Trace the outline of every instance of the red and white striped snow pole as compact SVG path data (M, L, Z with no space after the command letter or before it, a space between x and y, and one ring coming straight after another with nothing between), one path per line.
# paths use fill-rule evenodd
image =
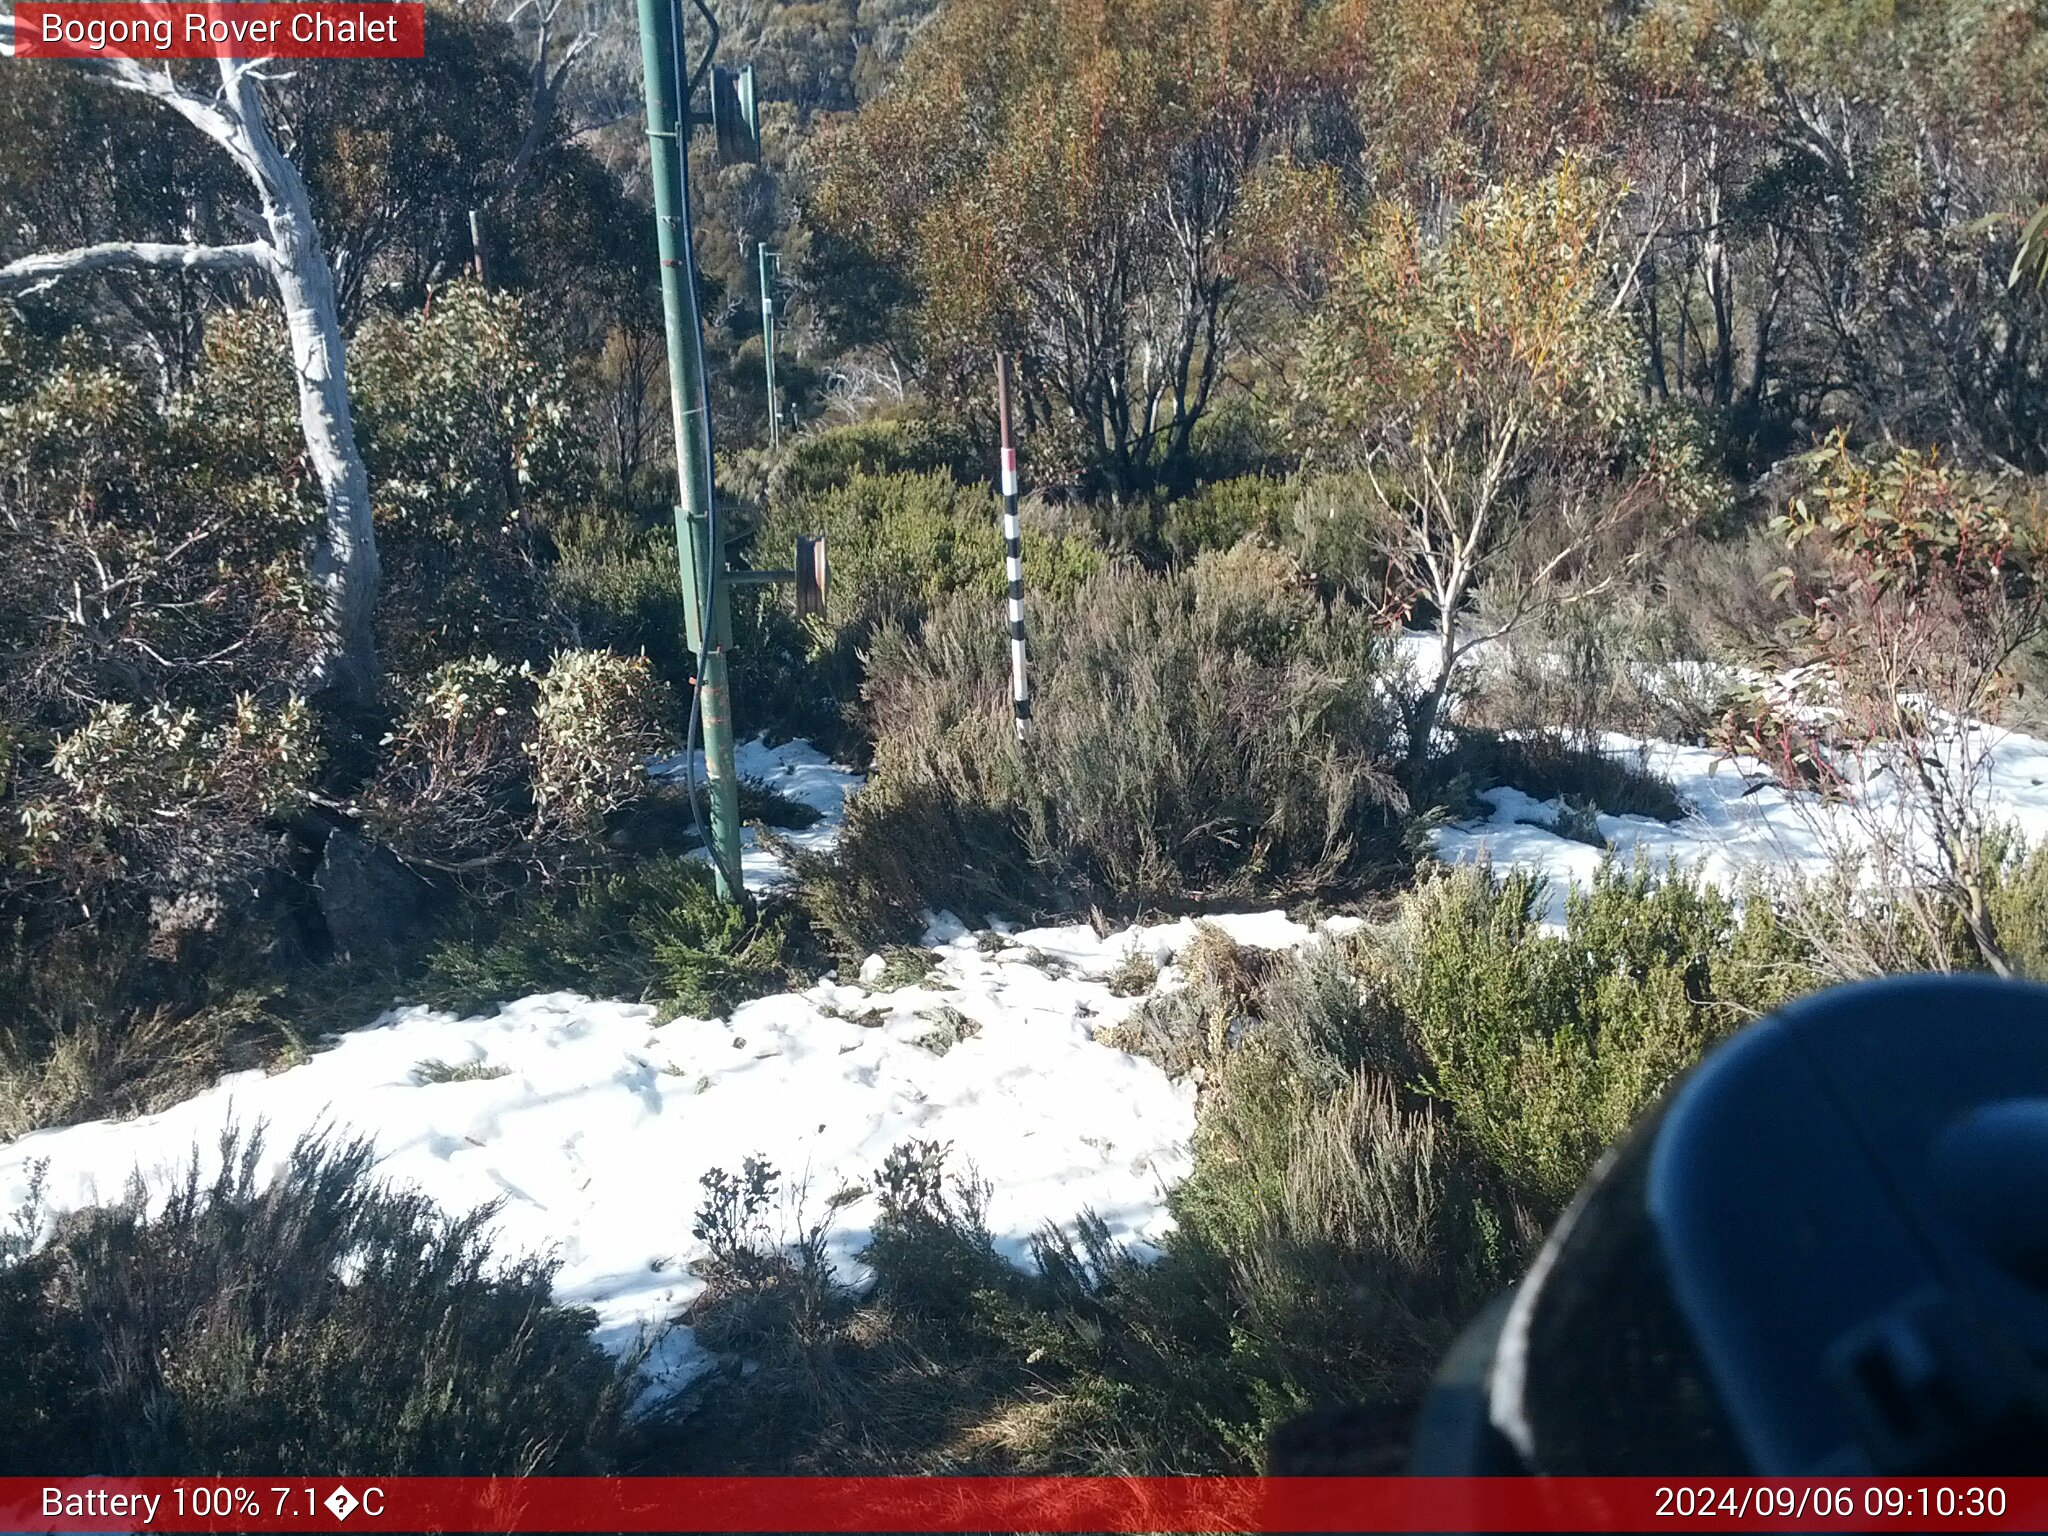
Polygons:
M1000 433L1000 474L1007 575L1008 611L1010 633L1013 707L1016 731L1020 742L1028 738L1031 713L1024 614L1017 458L1012 439L1009 392L1009 361L1006 353L997 353L997 390Z

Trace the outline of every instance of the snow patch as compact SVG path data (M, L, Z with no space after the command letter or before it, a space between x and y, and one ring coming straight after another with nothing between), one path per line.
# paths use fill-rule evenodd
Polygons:
M865 783L865 775L833 762L808 742L793 740L771 748L762 737L736 745L735 766L742 780L755 780L819 812L820 819L807 828L779 830L775 836L798 850L813 852L828 852L838 841L848 798ZM743 880L748 890L760 895L786 883L790 873L782 860L763 846L756 827L746 826L741 835ZM652 776L682 781L693 763L701 797L704 780L704 757L701 750L693 755L675 754L652 760L648 766ZM709 859L704 850L696 850L692 856Z
M1616 758L1633 758L1672 784L1689 813L1672 824L1641 816L1600 815L1596 827L1623 865L1640 858L1655 870L1673 865L1728 890L1747 879L1823 875L1840 855L1870 847L1872 825L1893 827L1909 838L1925 834L1889 777L1877 777L1864 787L1870 814L1788 793L1771 780L1764 763L1706 748L1608 732L1600 748ZM1482 793L1492 810L1487 817L1432 832L1434 852L1448 863L1490 858L1495 867L1521 866L1550 879L1545 922L1561 928L1568 888L1590 884L1604 857L1603 851L1552 831L1562 806L1507 787ZM2013 827L2036 846L2048 840L2048 744L2018 732L2002 732L1974 749L1987 753L1981 789L1989 816Z
M744 1004L726 1021L686 1018L658 1025L654 1008L560 993L530 996L470 1019L410 1006L333 1041L306 1063L275 1074L244 1072L167 1111L123 1122L95 1122L30 1134L0 1149L0 1211L26 1200L34 1165L45 1162L48 1216L119 1198L138 1173L158 1201L195 1158L210 1172L225 1126L264 1127L267 1178L302 1134L323 1129L372 1140L384 1179L419 1189L450 1214L500 1201L495 1228L501 1254L546 1252L558 1257L557 1300L595 1309L601 1343L621 1354L652 1338L649 1390L673 1390L704 1369L708 1358L672 1320L703 1288L690 1268L706 1251L689 1233L705 1172L762 1154L783 1174L782 1230L792 1239L843 1186L867 1183L893 1146L911 1138L951 1144L950 1167L994 1184L987 1221L1003 1254L1022 1263L1035 1232L1093 1209L1117 1238L1147 1252L1171 1229L1166 1193L1190 1173L1195 1087L1095 1039L1141 1001L1113 996L1104 980L1133 947L1168 957L1194 937L1192 920L1097 935L1088 925L1028 929L992 953L956 919L940 916L930 931L940 964L918 985L887 993L832 982ZM1312 931L1274 912L1211 919L1240 942L1275 949L1306 943ZM876 1208L866 1196L838 1214L832 1239L833 1260L852 1278ZM924 1044L936 1006L953 1008L980 1027L941 1055ZM422 1081L423 1062L486 1067L494 1076ZM837 794L836 780L816 775L813 790Z

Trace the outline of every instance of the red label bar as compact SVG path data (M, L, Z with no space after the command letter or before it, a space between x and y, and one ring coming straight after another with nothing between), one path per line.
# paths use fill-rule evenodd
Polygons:
M212 1479L0 1478L0 1529L19 1532L735 1532L881 1533L886 1532L1274 1532L2048 1531L2048 1478L1892 1479L1615 1478L1611 1479L1037 1478L299 1478L243 1476Z
M203 58L339 58L416 59L424 56L424 3L396 3L181 3L177 0L142 0L138 3L34 3L24 0L15 6L14 53L21 58L161 60Z

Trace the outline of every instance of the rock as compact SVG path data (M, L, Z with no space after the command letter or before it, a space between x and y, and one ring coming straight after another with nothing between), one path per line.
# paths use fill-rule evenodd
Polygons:
M391 951L405 943L422 916L430 892L427 883L386 850L346 827L336 829L328 838L314 879L321 909L336 955L362 957Z

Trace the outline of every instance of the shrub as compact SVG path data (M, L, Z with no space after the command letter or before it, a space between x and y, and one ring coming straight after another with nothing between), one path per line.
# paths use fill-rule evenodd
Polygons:
M845 943L863 953L877 940L902 935L925 905L970 913L1042 910L1077 905L1185 907L1199 902L1308 894L1358 879L1381 853L1399 795L1384 769L1391 729L1374 691L1388 652L1357 609L1325 606L1302 587L1283 556L1246 547L1160 578L1120 569L1095 579L1042 621L1035 663L1033 741L1022 751L1008 720L1006 642L997 612L960 599L939 610L916 637L895 626L876 636L866 700L877 745L873 783L852 804L838 859L809 868L811 910Z
M0 1031L0 1142L41 1128L95 1118L154 1112L197 1093L245 1059L253 1039L278 1044L279 1026L247 997L192 1009L130 1001L132 982L117 966L98 973L107 992L93 996L73 1017L53 1021L36 1006L48 999L20 998L28 1006Z
M1097 1036L1105 1043L1153 1060L1175 1079L1221 1060L1246 1028L1263 979L1271 964L1269 952L1238 946L1220 926L1202 920L1195 925L1195 937L1174 960L1183 973L1182 985L1148 999L1123 1022ZM1158 968L1134 949L1124 963L1147 967L1146 988L1157 978Z
M1931 454L1902 449L1870 462L1853 455L1840 433L1803 463L1812 485L1773 526L1791 545L1816 551L1819 569L1798 596L1798 619L1784 630L1784 656L1817 691L1739 720L1741 746L1758 736L1799 774L1811 773L1853 819L1878 878L1901 893L1929 951L1941 951L1947 928L1960 924L1983 965L2002 975L2013 972L1986 905L1991 872L1981 858L1992 842L1985 807L1992 766L1992 734L2014 689L2015 660L2048 634L2048 589L2040 579L2048 517L2039 488L2007 477L1963 473ZM1787 569L1779 584L1790 589L1799 578ZM1817 711L1824 727L1807 733Z
M1882 855L1844 848L1818 873L1785 881L1776 895L1787 925L1811 952L1816 983L1839 984L1905 973L1989 969L1962 915L1945 907L1934 891L1902 882L1900 868ZM1993 826L1968 856L1983 870L1984 917L2000 937L2011 973L2030 980L2048 980L2048 852L2033 846L2009 827Z
M508 512L516 514L533 487L573 485L585 468L573 451L573 419L567 379L532 304L518 296L459 281L438 291L429 312L373 315L351 351L351 384L363 401L359 415L384 520L444 536L490 537Z
M1411 1024L1429 1065L1432 1089L1452 1109L1459 1127L1546 1218L1560 1209L1599 1155L1714 1040L1786 998L1800 979L1797 948L1766 901L1737 902L1692 877L1605 866L1591 887L1568 896L1565 935L1547 938L1537 928L1541 881L1517 869L1497 882L1482 863L1429 879L1408 903L1387 963L1387 986Z
M1710 725L1713 701L1720 692L1703 673L1683 626L1664 603L1638 585L1619 584L1600 601L1559 605L1535 616L1478 665L1477 696L1463 714L1468 721L1514 735L1552 737L1560 744L1595 756L1608 730L1701 741ZM1482 609L1497 606L1489 596Z
M949 1148L929 1141L903 1143L892 1149L872 1179L879 1212L861 1258L874 1272L873 1298L889 1311L974 1334L983 1331L998 1298L1015 1287L1016 1272L995 1253L985 1219L992 1186L972 1175L948 1174Z
M350 382L366 464L372 480L385 587L379 618L386 651L401 668L423 670L453 650L495 650L523 658L542 654L549 632L540 572L548 552L544 526L552 509L581 501L592 485L591 465L576 438L572 389L542 311L516 296L461 281L441 289L426 312L374 315L350 345Z
M530 808L530 788L522 746L531 728L536 690L530 668L487 656L445 663L429 674L408 701L388 743L388 759L362 798L365 822L378 838L421 864L482 869L512 855L522 840Z
M1212 481L1260 474L1286 462L1290 456L1285 438L1272 416L1258 401L1240 396L1228 396L1213 402L1196 422L1190 439L1193 472Z
M1026 1391L1031 1374L1004 1328L1025 1322L1019 1304L1027 1279L996 1254L980 1214L986 1189L946 1173L944 1148L926 1142L894 1147L873 1180L882 1207L860 1256L873 1272L873 1284L858 1289L834 1275L824 1241L835 1213L868 1191L852 1185L825 1201L820 1219L791 1232L773 1229L766 1214L778 1200L778 1173L758 1158L748 1158L739 1177L711 1170L695 1229L713 1252L699 1267L708 1288L687 1316L700 1343L742 1355L683 1400L669 1441L683 1471L842 1472L996 1469L1008 1464L994 1448L978 1446L987 1418L1000 1415Z
M264 824L301 806L319 759L313 717L297 698L270 712L243 695L225 717L208 720L197 711L156 704L143 711L123 703L99 704L80 727L57 738L43 792L27 796L18 808L26 863L43 874L58 874L72 893L87 897L112 881L135 881L161 889L205 888L249 873L272 857Z
M1261 960L1256 977L1244 969L1247 957L1211 940L1187 989L1235 999L1236 1025L1211 1055L1197 1132L1195 1173L1171 1198L1177 1226L1156 1263L1142 1264L1111 1246L1098 1223L1040 1244L1050 1354L1065 1374L1058 1437L1089 1470L1160 1472L1260 1470L1272 1430L1301 1411L1342 1405L1390 1425L1379 1465L1399 1468L1406 1424L1445 1346L1525 1248L1529 1234L1445 1115L1398 1085L1414 1075L1403 1021L1364 969L1365 951L1343 943Z
M694 657L689 653L683 618L678 561L672 523L646 528L622 511L587 506L549 519L548 531L557 553L546 574L551 601L565 616L572 643L627 654L646 653L658 677L673 688L685 688L694 672Z
M531 760L536 816L584 839L597 835L607 817L634 799L645 784L647 760L667 742L663 723L674 716L674 702L653 676L646 660L587 650L558 652L539 684L534 710L534 736L525 748Z
M871 984L873 990L884 992L919 986L937 969L941 959L935 951L905 945L889 947L882 956L883 964Z
M361 799L367 825L409 860L447 873L479 879L508 878L531 867L547 877L594 857L606 819L636 799L646 784L645 760L668 739L662 724L677 713L646 659L589 651L564 651L542 673L489 656L447 663L433 671L414 694L387 744L389 757Z
M273 1179L259 1181L261 1138L224 1138L221 1171L205 1179L196 1160L159 1215L148 1215L139 1185L125 1203L67 1218L46 1247L0 1268L0 1308L17 1364L0 1383L0 1461L11 1475L100 1472L133 1475L589 1474L610 1469L630 1381L591 1340L592 1314L550 1304L551 1267L535 1260L495 1263L486 1234L490 1211L445 1219L422 1197L377 1186L371 1146L302 1140Z
M1988 915L2016 972L2032 980L2048 980L2048 849L2029 847L2017 837L2003 836L1984 861L1993 872L1987 890Z
M858 423L800 435L789 446L768 476L768 495L771 502L786 503L824 494L856 475L944 473L968 483L990 468L992 460L978 451L956 422L929 418L899 417Z
M1534 882L1468 869L1440 875L1404 901L1392 925L1285 955L1241 948L1211 927L1178 959L1188 983L1156 1003L1180 1006L1178 1041L1204 1070L1193 1175L1170 1197L1176 1228L1149 1263L1120 1246L1089 1212L1035 1244L1035 1276L1004 1266L983 1220L975 1185L947 1174L942 1148L899 1147L878 1179L885 1208L865 1253L873 1286L809 1313L799 1369L723 1376L694 1405L684 1427L740 1440L762 1470L1064 1471L1119 1474L1256 1472L1275 1428L1302 1411L1343 1409L1349 1470L1399 1470L1419 1397L1458 1330L1530 1257L1546 1220L1604 1146L1712 1039L1806 984L1805 956L1766 902L1736 903L1685 879L1611 870L1571 901L1563 939L1537 930ZM783 1312L771 1358L798 1359L796 1313Z
M1274 541L1289 519L1296 497L1289 482L1260 475L1215 482L1201 487L1188 496L1169 503L1162 514L1159 537L1169 554L1183 561L1205 550L1227 550L1251 534Z
M1486 814L1487 808L1477 799L1478 790L1501 786L1514 787L1538 799L1564 799L1570 811L1643 816L1669 822L1687 815L1687 808L1670 782L1649 769L1640 754L1579 745L1557 731L1535 731L1509 735L1481 729L1461 732L1456 747L1433 767L1417 787L1418 798L1426 796L1459 820Z
M914 616L955 592L976 592L995 603L1006 590L1005 555L996 499L987 486L962 484L944 472L851 474L823 490L772 504L754 544L760 564L784 566L795 535L824 533L832 562L832 622L840 628L893 616ZM1101 564L1099 554L1072 534L1048 534L1028 525L1023 543L1027 582L1032 596L1053 602L1069 593Z
M857 698L866 672L866 654L877 627L893 621L915 628L932 606L958 594L973 593L999 621L1007 578L1001 526L991 489L961 483L945 470L858 470L813 486L807 473L774 497L750 545L755 564L787 567L795 535L824 533L832 566L830 611L824 623L797 624L778 595L747 596L734 605L735 632L742 637L734 686L749 727L805 736L857 761L867 747L847 730L844 714ZM1026 580L1033 608L1066 595L1101 565L1102 555L1089 540L1033 509L1027 510L1023 537ZM894 461L856 453L856 463Z
M1384 508L1364 475L1326 473L1299 477L1291 510L1280 530L1280 540L1312 578L1329 591L1375 606L1383 601L1390 585L1384 549L1387 539Z
M575 990L599 996L662 1000L691 1014L717 1014L780 987L784 928L778 921L756 921L738 907L718 902L710 872L695 861L667 856L587 880L578 887L529 895L504 912L477 911L467 918L471 932L438 945L431 954L419 1000L461 1012L485 1011L506 1000L540 991Z

